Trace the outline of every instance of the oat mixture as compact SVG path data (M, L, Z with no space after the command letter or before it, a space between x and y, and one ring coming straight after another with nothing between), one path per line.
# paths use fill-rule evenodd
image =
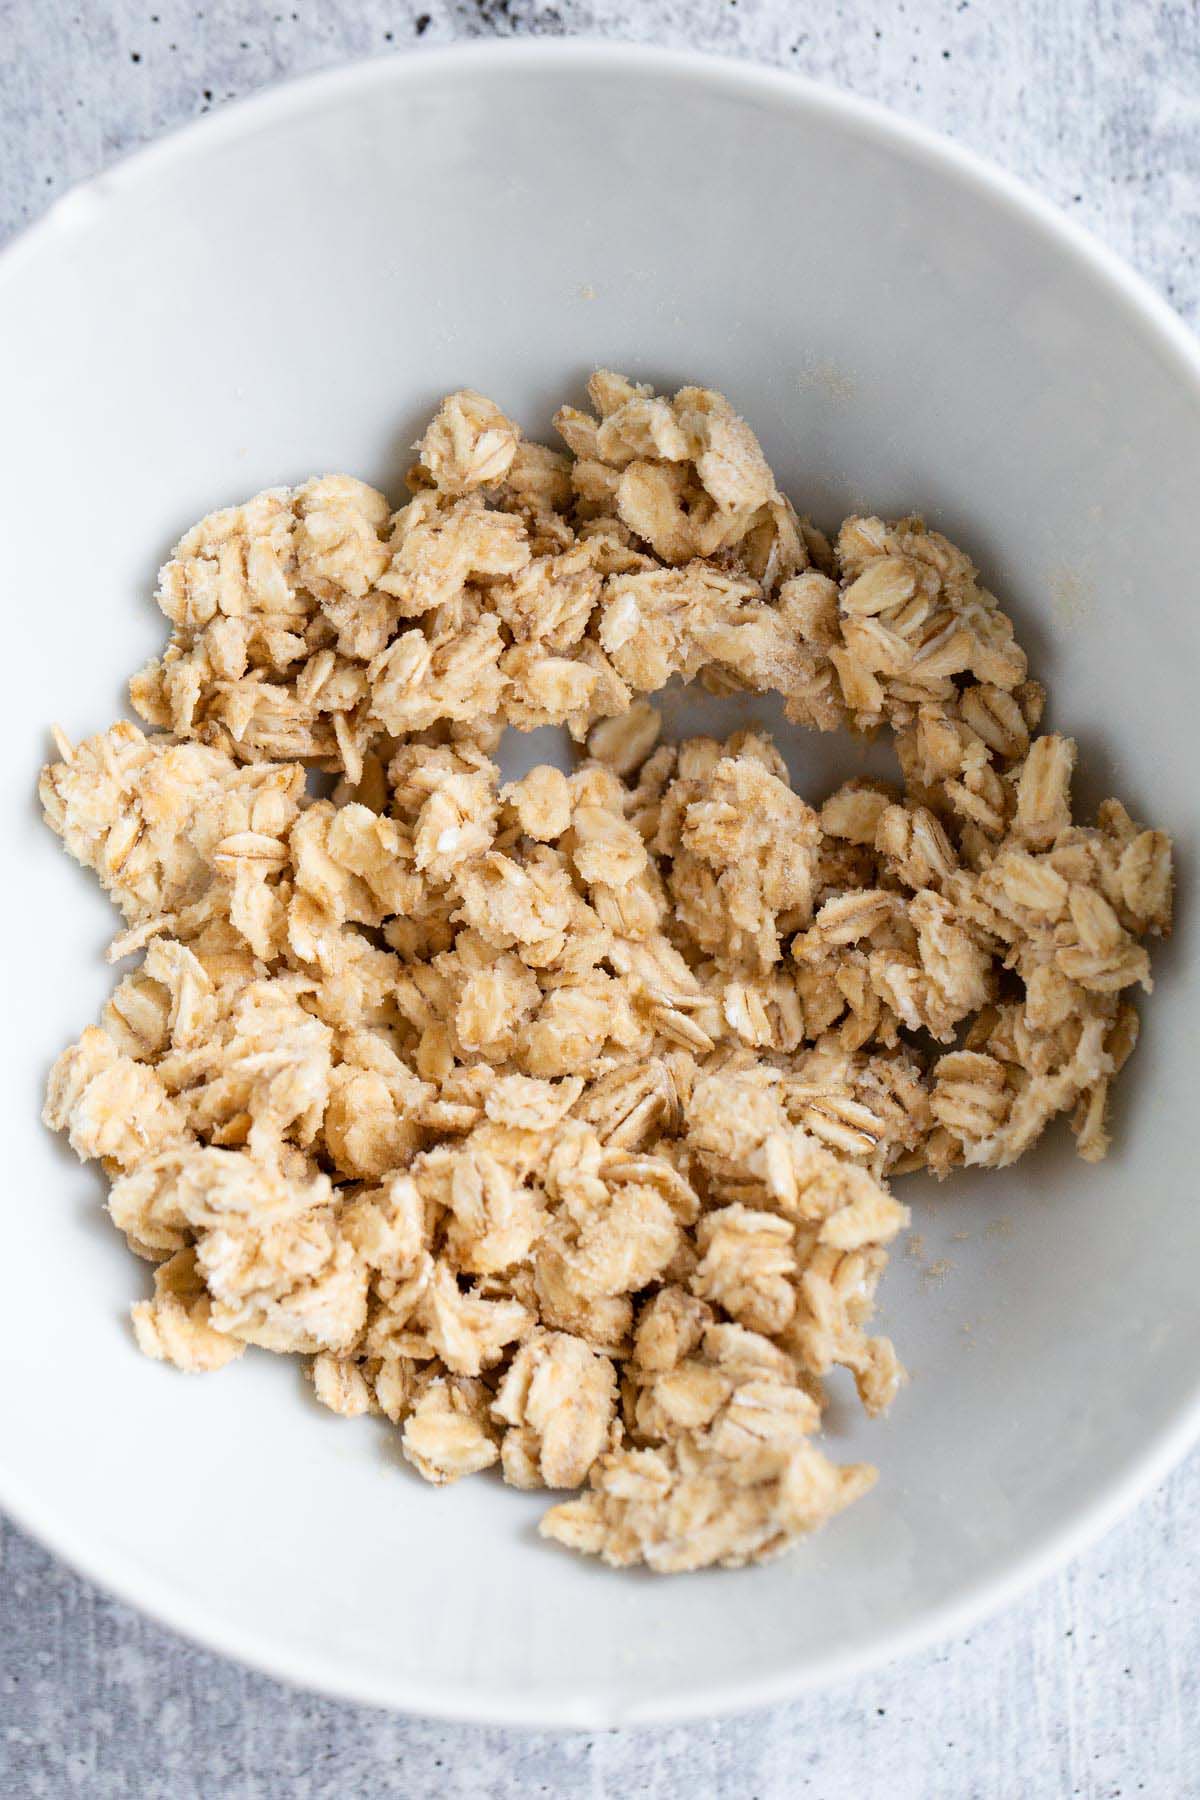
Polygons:
M219 1369L252 1345L309 1358L316 1396L336 1413L387 1415L413 1468L436 1484L496 1465L514 1486L578 1491L545 1513L543 1535L613 1563L673 1571L762 1560L829 1518L872 1485L870 1466L838 1466L816 1444L828 1371L846 1367L869 1414L886 1409L903 1377L892 1343L870 1331L874 1290L907 1211L887 1183L910 1169L1011 1164L1063 1113L1086 1159L1105 1155L1107 1093L1138 1035L1131 990L1151 987L1145 939L1170 929L1170 842L1109 799L1088 826L1072 817L1073 740L1039 730L1045 695L966 555L917 519L849 518L832 545L783 498L753 434L719 393L687 387L670 399L606 371L590 381L591 410L556 415L565 452L535 444L479 393L449 396L424 435L404 506L343 475L269 491L199 522L162 571L158 599L173 628L165 652L130 683L140 718L61 750L40 784L48 823L111 894L127 924L110 957L140 959L50 1076L45 1118L111 1178L111 1217L154 1270L154 1296L132 1308L140 1348L187 1371ZM893 735L904 787L854 779L826 797L799 797L770 738L754 732L663 745L651 695L675 675L722 693L776 690L800 725ZM581 751L574 774L546 766L505 785L493 758L502 730L565 723Z

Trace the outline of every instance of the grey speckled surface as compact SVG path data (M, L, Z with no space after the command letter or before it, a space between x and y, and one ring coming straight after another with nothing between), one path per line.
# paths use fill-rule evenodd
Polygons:
M0 1525L0 1795L191 1797L499 1796L721 1796L839 1800L1047 1800L1059 1796L1185 1800L1200 1793L1200 1453L1101 1545L1021 1604L964 1639L850 1686L757 1716L678 1729L588 1737L443 1727L297 1694L184 1643L97 1592L12 1528ZM705 47L791 67L878 99L994 157L1083 220L1150 278L1193 323L1200 306L1200 17L1192 0L843 0L558 0L276 0L275 6L208 0L60 4L60 0L0 0L0 239L18 230L72 183L164 130L278 78L357 56L470 36L587 33Z

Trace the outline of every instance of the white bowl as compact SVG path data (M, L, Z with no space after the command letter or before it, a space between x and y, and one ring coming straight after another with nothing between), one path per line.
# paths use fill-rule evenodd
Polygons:
M480 1478L437 1493L411 1476L379 1421L339 1421L308 1399L296 1362L256 1354L222 1375L188 1381L136 1354L124 1315L146 1280L101 1211L103 1185L38 1124L44 1070L106 996L110 908L39 823L32 790L50 719L81 735L124 711L123 680L165 635L150 599L156 566L179 531L208 508L316 470L349 469L396 490L420 421L437 395L461 383L483 387L535 429L596 362L669 384L696 379L722 387L757 428L786 489L820 519L917 507L975 553L1052 688L1054 723L1078 735L1090 800L1115 787L1136 812L1195 846L1200 353L1173 315L1127 270L1047 207L961 152L864 104L776 74L692 56L563 44L462 50L354 66L231 108L74 192L5 257L0 277L2 572L11 665L5 709L6 1175L0 1234L0 1499L16 1518L100 1582L204 1642L314 1688L447 1717L593 1726L707 1713L781 1698L959 1629L1077 1548L1167 1468L1200 1415L1200 1220L1194 1166L1196 1023L1186 983L1196 941L1187 900L1120 1097L1115 1154L1097 1169L1076 1162L1064 1132L1016 1169L907 1189L930 1258L952 1264L940 1282L900 1253L884 1284L884 1315L914 1375L885 1425L834 1407L834 1449L881 1465L875 1493L798 1552L764 1569L673 1579L614 1574L538 1543L540 1501Z

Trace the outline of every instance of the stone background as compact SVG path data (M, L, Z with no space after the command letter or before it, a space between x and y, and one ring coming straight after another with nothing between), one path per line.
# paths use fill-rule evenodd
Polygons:
M355 1796L592 1799L629 1795L696 1800L1036 1800L1200 1797L1200 1452L1118 1531L1023 1603L969 1636L859 1682L758 1715L682 1728L583 1736L438 1726L296 1693L183 1642L106 1597L0 1520L0 1795L181 1800L349 1800ZM142 142L271 81L350 58L481 36L588 34L705 48L795 69L879 100L995 158L1083 221L1141 270L1192 323L1200 311L1200 14L1194 0L563 0L208 0L0 1L0 240L18 231L67 188Z

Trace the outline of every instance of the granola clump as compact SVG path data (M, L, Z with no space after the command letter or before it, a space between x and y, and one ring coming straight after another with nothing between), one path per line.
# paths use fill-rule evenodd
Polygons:
M253 1346L306 1356L317 1399L338 1414L385 1416L413 1468L437 1485L495 1465L513 1486L569 1491L543 1518L545 1536L613 1563L675 1571L773 1556L866 1491L875 1471L836 1465L817 1444L828 1372L846 1368L868 1414L886 1409L904 1377L893 1345L870 1330L875 1290L907 1212L888 1183L911 1169L1010 1164L1065 1114L1085 1159L1106 1154L1109 1088L1138 1036L1132 990L1151 987L1147 941L1171 928L1171 843L1109 799L1089 825L1075 819L1073 740L1040 728L1045 699L1001 609L963 553L919 519L850 518L831 543L784 499L754 435L720 394L691 386L669 398L605 370L589 382L592 410L557 413L565 451L534 444L482 394L449 395L420 443L402 507L348 476L327 476L211 514L185 535L159 577L170 642L130 686L145 731L126 721L59 753L40 783L47 821L112 896L126 923L111 955L140 959L49 1077L45 1120L109 1174L111 1218L155 1269L153 1295L132 1308L139 1348L186 1371L215 1370ZM778 692L795 723L893 735L903 777L801 798L771 740L756 730L667 744L650 696L675 675L721 692ZM503 729L564 725L581 750L573 773L543 765L506 784L494 756Z

